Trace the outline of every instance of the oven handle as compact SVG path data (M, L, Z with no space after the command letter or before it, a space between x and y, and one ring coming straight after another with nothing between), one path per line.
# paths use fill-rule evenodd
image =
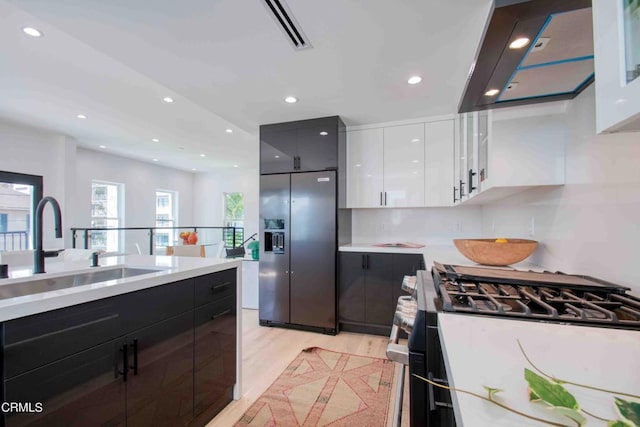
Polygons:
M409 354L408 347L405 345L398 344L399 337L398 337L400 329L397 325L393 325L389 339L389 344L387 345L387 349L386 354L388 359L400 363L404 365L408 365L409 361Z
M404 390L405 370L406 368L404 364L400 364L400 371L397 384L397 388L395 398L395 404L393 416L392 420L392 427L398 427L401 425L402 415L402 407Z

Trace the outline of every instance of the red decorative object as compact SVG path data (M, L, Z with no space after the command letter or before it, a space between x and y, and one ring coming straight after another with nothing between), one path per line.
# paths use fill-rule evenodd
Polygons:
M195 232L191 232L188 237L187 240L187 244L191 245L195 245L196 244L198 240L197 233Z

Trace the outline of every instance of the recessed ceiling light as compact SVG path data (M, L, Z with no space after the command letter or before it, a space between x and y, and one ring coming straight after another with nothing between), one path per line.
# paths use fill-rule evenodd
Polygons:
M200 157L205 157L205 154L200 154Z
M80 119L87 119L87 116L83 114L78 114L76 117Z
M227 133L231 133L234 131L231 129L226 129L225 132Z
M99 148L104 149L106 149L106 146L104 145L100 145Z
M512 49L518 49L522 48L526 46L530 43L530 39L526 37L516 38L513 42L510 43L509 48Z
M497 89L491 89L485 92L485 96L494 96L498 94L499 92L499 90Z
M285 102L290 103L295 103L299 100L296 97L292 96L288 96L285 98Z
M154 162L158 162L158 159L154 158L153 160Z
M414 85L420 83L422 80L423 79L419 76L413 76L409 78L408 81L409 84Z
M276 158L280 158L280 156L278 155L273 156Z
M415 138L410 141L412 142L418 142L421 140L419 138Z
M152 141L155 142L159 142L159 139L157 138L152 138Z
M235 168L238 168L240 166L236 164L232 166Z
M173 98L169 97L165 97L164 96L163 101L167 103L172 103L174 102Z
M25 27L22 29L25 34L26 34L33 37L39 37L43 36L43 33L40 31L32 27Z
M413 163L419 163L419 160L412 160Z
M325 131L321 131L320 134L322 136L327 136L328 134L329 133Z
M190 170L195 171L196 171L196 168L193 168Z
M361 167L361 164L355 164L355 167Z

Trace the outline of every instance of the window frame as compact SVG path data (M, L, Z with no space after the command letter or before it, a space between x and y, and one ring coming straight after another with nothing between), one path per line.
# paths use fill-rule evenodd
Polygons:
M38 204L43 197L43 176L26 174L16 172L4 171L0 171L0 182L14 184L19 184L32 186L33 189L31 205L31 212L34 213ZM29 230L32 236L31 241L31 248L35 248L35 234L33 228L33 215L30 215L29 220Z

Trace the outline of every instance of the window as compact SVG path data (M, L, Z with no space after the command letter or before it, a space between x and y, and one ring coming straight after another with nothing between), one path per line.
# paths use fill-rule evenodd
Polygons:
M163 190L156 190L156 227L176 227L177 223L177 209L178 193L173 191ZM177 230L156 230L156 253L159 248L164 248L177 238Z
M243 193L224 193L224 225L227 227L244 227L244 204ZM225 230L224 240L227 247L234 247L234 234L232 230ZM235 231L235 246L239 246L243 240L243 228Z
M29 175L10 172L0 171L0 251L10 251L27 250L33 248L33 240L31 222L32 214L35 209L36 204L42 197L43 180L41 176Z
M93 181L92 186L91 227L96 228L117 228L122 227L122 213L121 203L123 192L123 185L121 184ZM117 231L91 231L91 249L100 249L109 252L120 251L121 232Z

